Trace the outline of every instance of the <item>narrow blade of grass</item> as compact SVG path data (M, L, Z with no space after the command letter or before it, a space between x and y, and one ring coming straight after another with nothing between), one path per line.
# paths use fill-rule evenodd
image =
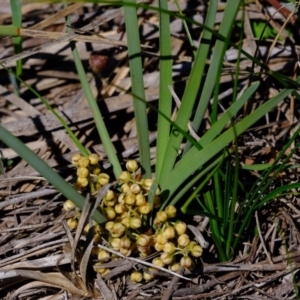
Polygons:
M157 131L156 166L156 176L157 180L160 176L160 173L163 166L163 161L166 151L167 146L167 142L169 137L171 125L168 119L165 118L166 115L170 120L171 116L172 102L172 97L170 92L168 86L172 84L172 68L171 47L170 24L170 19L169 15L165 12L160 11L159 15L160 19L160 23L159 27L160 31L159 43L160 51L160 66L159 68L160 72L159 99L160 99L158 107L159 112L158 117ZM166 10L168 9L168 5L166 0L160 0L159 3L160 8Z
M132 88L134 111L136 123L140 156L140 160L143 176L150 178L151 176L150 151L148 125L146 106L144 102L138 99L145 99L142 64L141 57L141 53L139 33L139 28L136 7L135 8L136 0L123 0L124 10L125 22L128 45L129 64Z
M68 199L70 199L78 208L82 209L85 199L82 195L81 195L71 186L57 173L50 167L38 156L34 152L21 142L18 138L14 136L9 132L2 126L0 124L0 139L9 147L15 151L27 162L40 174L44 177L60 192ZM100 224L106 221L106 219L99 211L95 211L93 215L93 219Z

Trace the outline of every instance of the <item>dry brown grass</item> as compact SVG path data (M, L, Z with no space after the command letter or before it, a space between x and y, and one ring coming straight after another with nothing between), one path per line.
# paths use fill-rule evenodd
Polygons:
M0 144L5 173L0 176L0 299L56 299L202 299L292 299L295 295L293 288L292 275L298 273L300 252L299 218L300 214L299 200L296 196L277 200L263 210L256 219L260 234L240 249L233 261L222 264L214 263L214 248L208 238L210 245L206 250L203 257L192 273L181 270L181 274L189 280L160 271L154 281L141 284L131 282L129 276L131 269L136 267L143 268L143 262L120 257L118 261L106 262L111 271L104 279L92 270L90 254L92 242L90 236L82 234L82 226L77 229L77 234L69 231L64 221L73 213L64 213L61 208L64 200L57 192L13 151ZM61 4L32 4L23 6L23 27L33 30L24 32L24 80L49 100L50 104L61 112L80 139L91 151L104 155L102 146L95 131L94 125L76 74L67 41L76 37L77 45L92 87L101 108L105 113L105 121L119 154L124 158L137 156L136 130L133 115L130 95L125 92L130 90L130 85L126 41L118 31L123 25L122 11L90 5L75 4L72 11L64 10ZM52 167L62 174L71 183L75 172L70 165L70 158L77 150L58 122L30 92L26 87L21 86L20 97L15 94L6 71L0 69L0 120L4 126L23 141ZM299 105L291 100L281 104L256 127L244 135L239 149L244 163L271 162L286 139L299 125ZM158 97L158 44L157 16L154 12L139 11L144 53L144 76L147 99L155 104ZM172 43L174 59L174 79L179 95L190 67L191 55L181 21L173 20L172 25ZM268 64L270 68L294 77L294 67L297 61L298 46L290 39L288 43L278 42L272 52ZM245 23L244 48L254 55L257 43L249 26L253 20L265 20L272 7L265 11L258 3L248 5ZM227 108L226 100L232 92L231 82L236 60L236 51L229 49L226 54L220 99L221 104ZM89 26L96 22L103 23L94 29L98 35L79 33L67 36L62 33L64 26L63 16L71 13L75 27ZM110 57L101 83L92 72L87 63L93 52ZM202 1L181 1L184 12L199 21L203 18L205 7ZM14 67L15 58L10 38L3 38L0 44L0 59ZM264 86L256 100L247 108L248 112L261 103L278 87L268 79L264 77ZM7 25L11 22L7 1L0 1L0 22ZM207 219L196 216L193 223L206 237L208 228ZM243 59L241 65L245 72L240 77L241 86L247 84L250 62ZM292 173L282 173L280 179L287 182L298 181L299 167ZM155 148L155 116L149 109L150 137ZM272 41L264 41L260 47L260 59L264 59ZM276 27L283 25L285 17L277 13L272 24ZM222 10L217 14L216 29L222 18ZM201 32L194 28L193 37L197 40ZM82 222L88 222L89 215L87 211L82 217ZM294 155L292 164L299 164L299 157ZM9 159L13 161L12 167L5 165ZM171 0L169 8L176 10L175 6ZM104 160L104 167L109 170L109 163ZM284 30L283 37L288 41Z

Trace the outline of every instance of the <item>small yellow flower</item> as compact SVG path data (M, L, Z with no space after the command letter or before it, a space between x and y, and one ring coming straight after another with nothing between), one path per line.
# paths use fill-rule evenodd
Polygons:
M158 243L164 245L166 243L167 243L168 240L165 238L162 232L161 232L157 234L155 238L156 243Z
M116 222L110 221L109 221L105 223L105 229L109 231L111 231L111 230L113 227L115 223Z
M114 199L115 197L115 193L111 190L109 189L106 193L103 198L105 201L110 201Z
M150 237L145 234L141 234L137 237L136 242L138 246L140 246L145 247L149 245L150 243Z
M88 177L89 173L89 170L87 168L83 167L79 167L77 170L77 176L80 177Z
M164 245L165 244L161 244L157 242L156 242L154 245L155 250L159 252L162 251L163 251Z
M182 249L183 248L187 247L190 242L189 236L187 234L183 234L179 236L177 240L178 247L179 245Z
M191 255L195 257L200 257L202 255L203 251L202 247L199 245L194 245L196 246L192 247L191 251Z
M82 167L87 168L89 165L89 158L87 157L81 157L78 161L79 166Z
M109 183L110 177L108 174L104 173L100 173L97 177L98 182L102 185L104 185L108 183Z
M68 211L74 208L75 207L77 206L70 200L66 200L63 205L63 209L66 211Z
M155 277L155 275L153 274L151 274L146 271L143 272L143 277L146 281L150 281L154 279Z
M79 159L82 157L81 154L77 153L78 154L74 154L71 159L73 165L75 166L79 166Z
M175 252L176 248L174 244L175 243L169 242L165 243L163 246L163 250L165 253L172 254Z
M173 262L168 266L169 270L170 270L174 272L177 272L178 271L180 267L180 263L176 262Z
M131 174L127 171L122 171L119 177L120 181L124 183L127 183L131 181Z
M185 234L187 227L187 226L184 222L178 221L180 222L176 222L174 226L175 230L178 236L179 235Z
M139 193L135 195L136 203L134 203L138 206L142 206L146 204L146 199L144 195L140 193Z
M164 211L158 211L156 215L156 217L161 223L165 223L163 222L167 221L168 217L167 213Z
M129 223L129 227L133 229L137 229L141 227L142 226L142 222L140 218L136 217L132 217L131 219L130 217Z
M192 260L189 256L183 256L180 261L181 266L182 266L187 269L191 270L194 266L194 264Z
M174 226L169 225L165 227L162 232L163 232L164 237L169 240L169 239L173 239L175 236L175 231L173 227Z
M114 223L113 227L111 228L110 233L113 238L117 238L122 236L125 231L126 228L125 228L124 224L117 222L119 223Z
M156 265L154 266L164 267L165 264L164 263L160 257L156 257L152 260L152 264Z
M131 245L131 242L129 238L125 236L121 238L120 241L120 248L129 249L130 249Z
M67 224L70 229L75 229L77 228L78 222L76 218L71 218L67 220Z
M115 208L110 207L106 207L104 210L105 218L106 216L107 220L114 220L116 217L116 213L114 209Z
M174 218L176 215L177 210L175 206L171 205L169 207L168 205L165 209L166 215L167 213L168 218Z
M151 204L148 202L147 202L143 205L138 207L138 209L140 213L145 215L151 212Z
M114 206L116 207L114 208L117 214L121 215L122 214L125 212L129 211L128 210L126 206L120 203L118 203Z
M98 260L100 260L110 258L110 253L107 251L102 249L102 251L101 249L98 253Z
M126 165L126 169L130 172L134 172L138 169L138 165L136 161L134 160L131 160L127 161Z
M131 249L120 248L119 252L123 255L127 257L131 255L132 251Z
M76 184L81 187L83 188L88 186L89 182L88 178L84 177L78 177L77 180Z
M120 248L121 239L119 238L114 238L110 240L110 244L114 250L118 251Z
M137 282L137 283L142 281L143 277L141 273L137 271L133 271L131 274L131 280L135 282Z
M100 174L101 170L102 169L98 166L94 166L90 168L90 173L96 175Z
M88 158L89 158L89 162L91 165L95 165L99 162L100 158L97 154L90 154Z
M139 185L135 183L133 183L130 187L130 189L131 193L135 194L139 194L141 191L141 189Z
M169 265L173 260L173 254L168 253L164 252L163 252L160 257L161 261L166 265Z
M151 187L154 182L154 180L152 179L147 178L149 179L143 179L142 181L142 185L145 190L149 191Z
M127 183L123 183L125 184L122 184L121 188L121 192L125 194L126 193L130 191L130 185Z
M127 205L133 205L135 203L136 199L135 200L135 195L131 193L127 193L126 195L125 193L124 200Z

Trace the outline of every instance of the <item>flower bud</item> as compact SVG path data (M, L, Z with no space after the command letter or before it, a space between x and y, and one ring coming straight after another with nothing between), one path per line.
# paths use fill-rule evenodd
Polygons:
M149 191L151 187L154 182L154 180L152 179L143 179L142 181L142 185L145 190Z
M113 227L115 223L116 222L110 221L109 221L105 223L105 229L109 231L110 232Z
M127 183L131 181L131 174L127 171L122 171L119 177L120 181L124 183Z
M126 195L125 193L124 200L127 205L133 205L135 202L135 195L131 193L127 193Z
M164 211L158 211L156 214L156 218L162 223L165 223L163 222L167 221L168 216L166 212Z
M79 159L82 157L81 154L77 153L78 154L74 154L71 159L73 165L75 166L79 166Z
M175 232L174 228L170 225L169 225L165 227L162 232L163 232L164 237L167 239L173 239L175 236Z
M89 180L85 177L78 177L77 180L77 185L83 188L83 187L87 187L89 183Z
M178 236L179 235L185 234L187 227L187 226L184 222L178 221L180 222L176 222L174 226L175 230Z
M123 255L127 257L131 255L132 251L131 249L120 248L119 252Z
M190 270L191 269L194 267L194 264L192 260L189 256L183 256L180 261L181 266L183 266L185 268Z
M63 205L63 209L66 211L69 211L75 207L77 206L69 199L65 201Z
M102 185L108 184L110 179L110 176L108 174L104 173L100 173L97 177L98 182Z
M176 215L177 210L175 206L171 205L169 207L168 205L165 209L165 213L166 212L168 218L174 218Z
M98 260L100 260L110 258L110 253L108 251L104 250L100 250L98 254Z
M157 234L155 238L156 243L158 243L164 245L167 241L167 240L164 236L162 232L161 232Z
M172 254L175 252L176 248L174 244L175 243L169 242L165 243L163 246L163 250L165 253Z
M135 195L136 203L134 203L138 206L141 206L145 204L146 204L147 201L146 200L145 196L143 194L139 193Z
M129 238L125 236L121 238L120 241L120 248L129 249L131 246L131 242Z
M116 214L115 210L111 207L106 207L104 210L104 214L108 221L109 220L114 220L116 216Z
M183 234L179 236L177 240L178 247L179 245L182 249L183 248L187 247L190 242L189 236L187 234Z
M126 169L130 172L134 172L138 169L138 165L136 161L134 160L130 160L126 162Z
M78 222L76 218L71 218L69 219L68 219L66 223L67 223L68 227L72 230L72 229L76 229L78 224Z
M88 158L89 158L89 162L91 165L95 165L99 162L100 158L97 154L90 154Z
M146 214L145 215L151 212L151 204L148 202L147 202L143 205L138 207L138 211L142 214Z
M119 238L114 238L110 240L110 244L113 249L114 250L118 251L120 248L121 239Z
M155 250L159 252L162 251L163 251L164 245L165 244L161 244L157 242L156 242L154 245Z
M154 266L164 267L164 264L161 258L160 257L156 257L152 260L152 264L156 265Z
M115 207L116 203L116 201L114 200L109 201L105 200L104 202L105 206L110 207Z
M180 263L176 262L173 262L168 266L169 270L170 270L174 272L177 272L178 271L180 267Z
M89 158L87 157L81 157L78 161L79 166L82 167L87 168L89 164Z
M199 245L194 245L196 246L192 247L191 251L191 255L195 257L200 257L202 255L203 251L202 247Z
M126 228L129 228L130 226L130 222L131 218L128 216L127 216L121 219L123 220L120 222L124 225L125 225Z
M142 225L141 219L137 217L132 217L134 218L130 218L129 223L129 227L133 229L137 229L141 227Z
M150 243L150 237L145 234L141 234L137 237L136 242L138 246L140 246L145 247L149 245Z
M94 167L90 168L90 173L96 175L100 174L101 170L102 169L98 166L92 166Z
M114 223L113 227L111 228L110 233L113 238L117 238L122 236L125 231L126 228L125 228L124 224L117 222L119 223Z
M122 194L119 194L118 198L118 202L121 204L124 204L125 203L124 198L125 198L125 194L124 193L120 193Z
M164 252L163 252L160 257L163 263L166 265L170 264L173 260L173 254L168 253Z
M115 193L111 190L109 189L106 193L103 198L105 201L110 201L114 199L115 197Z
M135 183L133 183L130 187L130 189L131 193L135 194L135 195L140 193L141 191L141 189L139 185Z
M131 274L131 279L133 282L137 282L137 283L142 281L143 277L141 273L137 271L133 271Z
M127 183L123 183L125 184L122 184L121 188L121 192L125 194L130 191L130 185Z
M151 274L146 271L145 272L144 270L143 275L144 280L149 281L153 280L155 277L155 275Z
M119 215L123 214L123 213L128 211L127 207L124 205L120 203L116 204L114 208L117 214L121 214Z

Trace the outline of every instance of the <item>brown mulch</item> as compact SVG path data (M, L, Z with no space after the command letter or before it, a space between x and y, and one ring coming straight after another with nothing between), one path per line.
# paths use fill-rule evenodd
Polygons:
M218 264L215 259L215 251L210 238L207 218L195 216L192 224L206 237L204 254L192 272L180 270L181 277L159 270L153 282L133 283L130 279L130 271L134 268L143 269L150 258L139 260L119 257L118 261L106 262L111 271L103 278L92 270L89 261L89 236L69 231L64 221L70 216L62 210L62 204L65 199L11 149L0 143L1 167L5 172L0 177L0 299L56 299L244 299L295 299L298 280L300 249L299 221L300 205L297 195L275 200L254 217L260 231L259 235L242 246L232 261ZM72 37L78 39L77 46L92 88L116 148L121 158L138 157L136 130L130 93L130 82L126 44L126 37L122 31L124 21L121 9L87 4L74 4L67 13L62 4L29 4L22 6L23 18L23 27L48 32L56 32L58 41L50 41L46 35L39 39L33 31L23 42L23 79L42 95L64 118L86 147L104 157L103 166L109 172L110 166L96 132L90 111L85 100L71 55L67 37L58 34L65 31L64 15L70 14L74 28L98 24L93 30L97 35L79 32ZM70 157L79 151L56 119L26 86L20 85L20 95L15 94L12 83L6 71L0 69L0 123L20 139L70 182L74 179L75 171L70 162ZM242 137L239 145L242 160L246 165L258 162L272 162L273 156L299 126L299 107L293 99L287 99ZM156 105L158 97L158 17L155 12L139 10L141 29L146 100ZM293 77L299 54L299 47L283 30L282 37L271 50L272 40L263 41L259 47L259 58L264 62L270 49L269 68ZM171 25L174 62L173 74L176 91L180 97L191 67L192 53L181 21L174 19ZM268 20L269 16L275 15L271 25L280 29L287 16L279 13L275 14L274 1L247 4L243 48L253 55L258 44L252 33L250 25L252 21ZM237 50L229 48L226 53L220 95L220 112L228 107L237 57ZM201 23L207 9L206 1L180 1L182 12ZM250 112L278 91L276 85L270 78L264 77L262 88L253 103L246 109ZM17 58L14 54L11 38L3 38L0 43L0 61L13 68ZM108 62L101 81L93 73L89 65L90 58L99 55L108 57ZM151 152L152 158L155 163L156 115L149 109ZM251 61L241 58L240 90L248 84ZM8 1L0 0L0 21L2 25L12 23ZM294 172L281 174L280 181L298 182L299 167ZM201 31L196 26L192 26L192 36L197 46ZM223 13L221 4L214 28L218 29ZM169 1L170 10L177 11L174 1ZM293 164L299 164L299 156L293 155ZM235 29L235 36L238 42L239 29ZM237 18L241 20L241 12Z

